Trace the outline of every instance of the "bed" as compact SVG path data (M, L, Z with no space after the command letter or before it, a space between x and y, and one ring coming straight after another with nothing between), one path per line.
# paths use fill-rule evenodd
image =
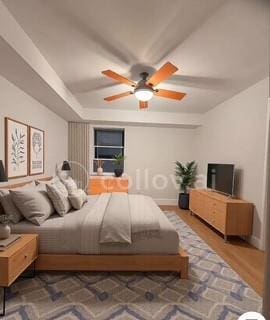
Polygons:
M129 195L128 201L134 202L133 207L137 207L133 214L135 220L146 205L152 208L155 216L155 221L159 226L159 233L150 234L135 233L136 223L131 221L128 225L125 220L118 220L118 216L113 216L117 210L112 210L108 213L101 214L103 206L108 211L108 202L109 195L105 194L101 196L88 196L88 200L82 209L70 212L63 217L55 214L45 221L41 226L37 226L26 220L21 221L17 224L11 224L12 233L35 233L39 235L39 256L36 263L37 270L116 271L174 271L179 273L182 278L188 278L188 257L185 251L179 248L179 237L175 229L165 215L150 197ZM110 231L115 239L121 237L114 243L106 238ZM123 208L123 217L125 212L124 206L116 202L116 208ZM148 224L152 227L153 221L145 220L142 226ZM98 241L104 232L104 237L103 241ZM111 230L111 224L116 226ZM115 219L118 223L112 223ZM105 231L100 227L101 223ZM145 219L140 216L140 220Z

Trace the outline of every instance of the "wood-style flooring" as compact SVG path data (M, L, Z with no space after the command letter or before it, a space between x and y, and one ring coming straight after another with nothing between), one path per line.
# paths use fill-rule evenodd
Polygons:
M182 210L175 206L160 206L162 210L167 210L176 212L182 219L186 223L221 257L239 274L241 278L245 281L260 295L262 295L263 289L264 263L264 252L257 249L238 237L229 237L229 242L225 243L222 236L215 230L195 215L191 215L189 211Z

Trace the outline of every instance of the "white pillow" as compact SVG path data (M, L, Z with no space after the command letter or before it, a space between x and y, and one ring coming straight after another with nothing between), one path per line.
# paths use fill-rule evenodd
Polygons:
M78 188L76 182L70 177L66 178L68 179L63 179L62 181L65 186L67 190L69 195L71 195L77 192Z
M87 203L87 196L85 192L81 189L79 189L76 191L77 192L70 195L69 195L68 199L69 199L73 208L77 210L81 209L81 208L86 201Z
M52 202L56 211L60 216L64 216L71 208L71 206L67 195L65 195L59 190L57 185L56 184L52 184L52 185L47 184L46 187L48 195Z
M56 176L51 179L52 180L45 181L37 180L36 183L41 186L41 185L45 186L45 190L46 189L46 185L52 185L56 186L59 191L65 196L67 197L68 196L68 192L64 184L63 184L58 176Z

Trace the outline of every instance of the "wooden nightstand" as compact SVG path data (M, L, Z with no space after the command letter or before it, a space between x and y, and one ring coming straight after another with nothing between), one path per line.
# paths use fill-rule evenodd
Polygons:
M23 234L19 240L18 240L6 250L0 253L0 285L3 289L3 312L0 316L5 315L5 295L6 288L10 286L32 263L34 263L38 255L38 234Z

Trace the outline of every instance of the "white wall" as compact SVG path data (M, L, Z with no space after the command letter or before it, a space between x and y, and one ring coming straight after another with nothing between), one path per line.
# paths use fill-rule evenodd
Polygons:
M192 146L194 130L190 129L155 127L131 126L118 126L125 129L125 153L126 157L125 164L125 173L130 176L132 183L130 191L133 193L141 193L149 195L155 199L160 204L169 204L176 205L179 191L179 187L175 184L174 169L176 160L185 162L193 160L193 150ZM93 144L93 128L98 127L116 127L114 126L95 125L91 125L92 146ZM91 148L92 153L91 160L93 159L93 148ZM92 167L92 160L90 167Z
M67 159L67 145L68 131L67 122L12 84L2 77L0 75L0 159L4 160L5 153L4 148L4 118L7 117L17 120L41 129L45 131L45 172L44 176L53 175L55 171L55 167L56 163L60 163L65 159ZM12 179L12 183L23 180L32 179L33 178L27 177L28 178Z
M268 115L269 78L261 81L211 110L204 115L203 125L199 128L195 129L196 147L194 158L198 161L200 173L206 174L207 162L235 163L237 169L236 182L236 195L255 204L252 244L263 248L264 201L265 181L266 127Z

